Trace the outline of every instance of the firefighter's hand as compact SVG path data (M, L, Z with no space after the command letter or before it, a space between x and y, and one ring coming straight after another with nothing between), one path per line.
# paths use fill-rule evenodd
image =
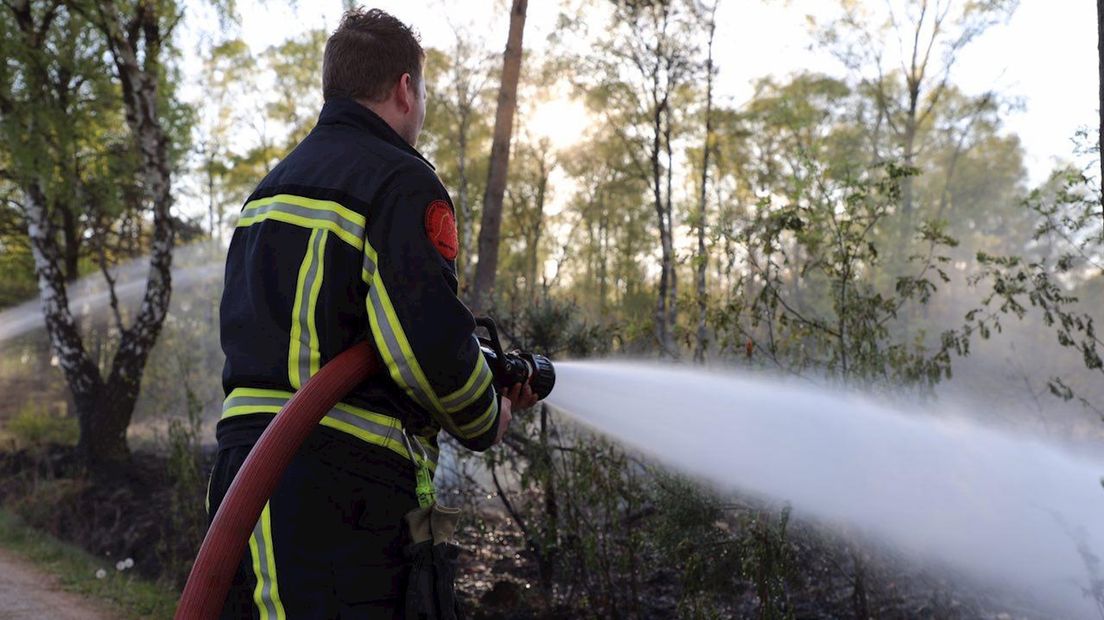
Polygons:
M507 431L512 417L511 412L511 402L504 394L501 399L499 409L499 418L498 427L494 443L491 445L496 445L501 442Z
M529 408L536 404L537 398L528 383L518 383L504 392L504 397L509 399L513 408L521 410Z
M524 409L532 406L537 402L537 398L528 384L519 383L503 392L500 405L499 422L495 443L501 442L507 430L512 417L512 408Z

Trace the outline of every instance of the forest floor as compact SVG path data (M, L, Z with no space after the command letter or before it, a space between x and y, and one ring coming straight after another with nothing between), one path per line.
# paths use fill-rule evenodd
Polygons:
M76 452L71 448L54 447L45 451L0 452L0 616L0 620L25 617L88 618L113 617L170 618L181 581L203 531L181 534L165 516L175 511L166 477L166 456L138 452L133 475L103 485L72 474ZM458 568L457 591L471 617L485 620L578 617L578 592L558 590L548 601L538 593L539 574L523 537L507 516L496 510L477 511L479 527L462 528L457 537L463 551ZM1036 620L1047 616L995 594L922 570L905 560L872 552L864 562L865 597L871 617L889 618ZM838 558L854 556L853 548L840 550L814 529L794 524L792 543L795 578L787 586L790 611L799 618L854 618L854 572L836 564ZM671 567L649 583L636 618L679 617L678 597L672 585L678 582L677 567ZM57 583L16 559L9 570L7 558L28 557L59 577L65 589L118 605L126 614L98 615L94 604L85 614L81 596L56 597ZM746 584L721 600L722 617L758 617L756 590ZM29 537L65 540L69 551L27 552ZM188 503L202 510L202 487ZM116 570L115 563L132 557L132 569ZM63 610L40 613L42 601ZM105 578L95 576L100 568L107 569ZM71 608L82 612L71 616L63 615Z

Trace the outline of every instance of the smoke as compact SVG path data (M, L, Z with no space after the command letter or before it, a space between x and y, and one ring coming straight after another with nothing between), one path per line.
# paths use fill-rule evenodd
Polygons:
M1104 460L1077 456L1044 442L987 429L965 420L897 411L860 397L792 383L655 364L600 362L557 363L558 382L549 402L569 415L684 472L708 481L724 491L736 491L792 503L797 515L847 527L920 558L972 575L987 583L1034 595L1040 604L1065 617L1094 617L1095 607L1081 592L1090 579L1078 545L1098 553L1104 549Z

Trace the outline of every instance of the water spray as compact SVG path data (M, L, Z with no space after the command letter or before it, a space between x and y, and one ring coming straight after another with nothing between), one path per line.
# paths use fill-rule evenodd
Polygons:
M231 484L205 536L183 592L175 616L175 620L213 620L219 616L249 537L264 507L299 448L325 415L359 383L385 370L377 351L367 341L361 341L331 360L301 388L273 419L252 449ZM490 338L479 338L481 349L493 373L495 384L501 391L519 382L528 383L540 398L547 397L555 384L555 371L551 362L546 356L517 350L504 353L497 339L497 328L491 318L479 318L476 325L486 328Z

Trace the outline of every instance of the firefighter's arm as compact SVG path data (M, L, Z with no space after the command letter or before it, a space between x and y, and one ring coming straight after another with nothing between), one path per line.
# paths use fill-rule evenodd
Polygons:
M392 379L466 448L482 451L494 444L498 428L499 404L492 382L492 374L474 336L475 323L470 310L457 298L455 222L450 201L434 174L427 168L407 171L381 193L368 223L362 275L368 286L367 305L372 337Z

